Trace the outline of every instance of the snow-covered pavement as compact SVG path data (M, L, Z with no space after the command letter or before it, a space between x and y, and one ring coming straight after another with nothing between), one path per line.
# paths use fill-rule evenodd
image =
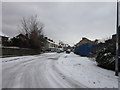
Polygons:
M72 53L68 54L64 53L45 53L40 55L26 56L13 57L5 58L2 59L2 88L107 88L105 87L112 88L118 88L118 78L115 76L113 71L106 70L96 66L96 63L92 61L85 57L81 57Z

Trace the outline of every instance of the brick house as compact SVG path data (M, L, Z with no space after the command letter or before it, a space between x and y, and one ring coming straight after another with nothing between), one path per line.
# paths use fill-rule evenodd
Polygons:
M2 46L6 46L8 41L9 37L1 32L0 33L0 48Z

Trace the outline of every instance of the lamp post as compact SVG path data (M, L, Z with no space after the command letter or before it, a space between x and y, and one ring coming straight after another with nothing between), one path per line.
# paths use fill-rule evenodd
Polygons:
M118 64L119 66L120 56L120 33L119 20L119 1L117 0L117 16L116 29L117 33L116 34L116 54L115 67L115 75L118 76L119 70L118 66L119 68Z

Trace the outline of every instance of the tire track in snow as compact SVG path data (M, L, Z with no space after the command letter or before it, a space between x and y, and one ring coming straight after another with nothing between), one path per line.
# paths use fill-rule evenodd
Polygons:
M6 62L4 62L8 64L3 64L4 67L3 72L3 88L82 88L85 86L77 82L71 78L70 78L66 76L58 69L56 65L56 60L63 54L57 54L57 53L53 55L45 55L39 56L36 58L29 59L24 61L20 60L20 62L16 62L11 61L11 63ZM9 66L5 66L8 65L11 64L13 64Z
M3 69L2 72L3 72L2 75L3 76L2 79L3 83L2 81L3 85L3 87L7 88L5 87L9 88L16 87L16 83L18 83L20 80L20 78L24 72L27 72L25 71L28 67L29 66L31 65L31 62L33 66L35 62L36 64L36 60L40 60L38 59L40 58L36 59L36 57L34 61L34 59L28 59L27 61L23 61L16 63L9 67ZM19 84L19 86L17 85L18 89L20 86ZM43 58L45 58L44 56Z
M63 84L60 85L63 85L64 87L67 87L67 88L88 88L85 85L82 84L69 77L66 76L57 68L57 66L56 66L56 61L55 61L55 58L53 58L53 60L49 61L49 65L51 65L51 70L52 70L52 72L50 72L51 78L53 78L55 82L56 81L56 83L59 83L60 84L61 82L64 82ZM57 57L56 60L58 60L60 56ZM59 80L56 80L56 79L59 79ZM52 73L52 72L54 72ZM59 80L61 80L59 81ZM62 81L60 82L60 81Z
M10 63L7 62L3 63L3 67L5 68L2 68L3 74L2 72L3 79L2 77L3 85L2 84L3 88L12 88L17 87L15 88L24 87L22 88L26 87L28 88L33 86L34 87L35 85L36 84L32 85L32 82L30 83L29 85L30 78L31 80L32 81L33 81L35 79L36 81L39 80L32 77L35 77L34 74L33 74L30 72L25 71L27 70L29 71L31 67L30 67L31 65L34 69L35 63L38 63L38 60L41 64L44 59L44 62L46 62L45 60L46 58L52 56L50 55L49 55L45 57L44 56L40 57L42 56L37 56L37 59L36 57L31 59L27 59L27 57L25 61L23 57L23 61L21 60L18 62L10 61ZM26 80L26 75L28 79L29 78L27 81L24 80L23 78L24 76ZM41 74L40 74L41 76L43 75ZM43 65L45 66L44 63ZM32 74L33 76L30 75ZM28 85L26 84L27 83L28 83ZM39 64L38 66L40 66ZM22 81L22 85L21 83ZM23 82L25 82L27 82L25 83ZM37 86L39 86L38 84ZM10 65L11 64L13 65Z

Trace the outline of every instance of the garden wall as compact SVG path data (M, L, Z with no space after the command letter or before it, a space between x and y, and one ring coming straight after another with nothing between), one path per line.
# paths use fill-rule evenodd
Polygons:
M24 48L20 48L8 47L0 47L0 51L2 51L0 55L2 57L11 56L15 56L28 55L40 54L40 51L31 49Z

